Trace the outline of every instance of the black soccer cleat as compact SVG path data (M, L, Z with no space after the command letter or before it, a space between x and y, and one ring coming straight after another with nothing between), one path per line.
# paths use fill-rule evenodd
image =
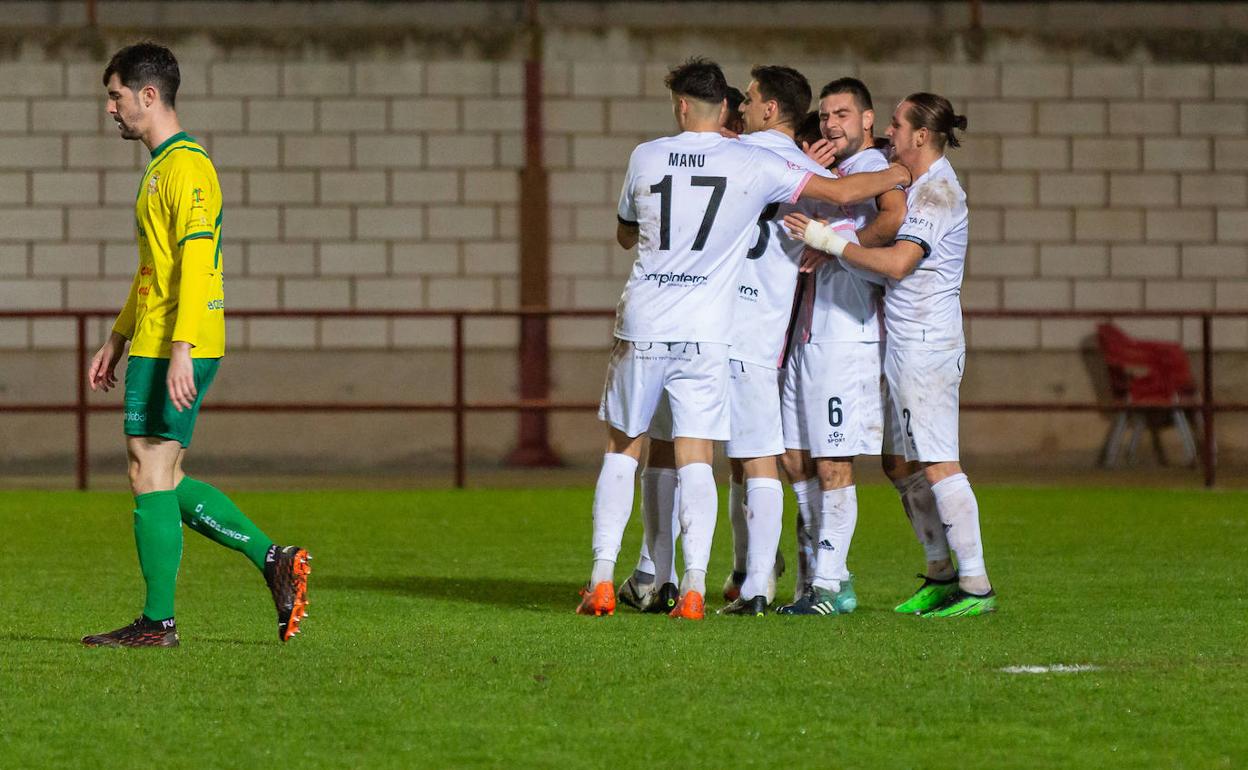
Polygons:
M142 615L127 626L105 633L90 635L82 638L82 643L89 647L176 647L180 644L175 622L173 618L160 621L151 620Z
M629 577L617 592L617 600L621 603L640 611L645 611L649 595L653 582L643 584L639 582L635 574Z
M768 603L766 597L761 594L750 598L740 597L722 608L716 613L723 615L737 615L761 617L766 615L768 611Z
M663 584L653 596L652 600L642 609L643 612L653 614L668 614L676 605L680 597L679 590L674 583L668 582Z
M277 614L279 639L284 643L300 631L300 623L307 615L307 585L311 557L306 550L296 546L284 546L272 545L265 556L264 576L273 598Z

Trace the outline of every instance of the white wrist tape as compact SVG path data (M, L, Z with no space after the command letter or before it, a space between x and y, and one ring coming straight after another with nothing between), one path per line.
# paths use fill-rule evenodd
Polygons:
M833 255L839 258L843 255L844 248L850 241L839 234L831 227L820 222L813 220L807 224L803 236L803 241L813 248Z

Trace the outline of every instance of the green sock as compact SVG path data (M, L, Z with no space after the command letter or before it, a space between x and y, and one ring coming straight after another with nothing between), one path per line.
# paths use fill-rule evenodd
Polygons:
M176 495L182 519L190 528L223 546L242 552L257 568L263 571L265 555L273 542L250 520L239 509L225 494L211 485L186 476L176 488Z
M174 600L176 581L182 550L182 537L177 498L175 491L169 490L135 495L134 530L139 560L147 591L143 614L150 620L163 620L174 617Z

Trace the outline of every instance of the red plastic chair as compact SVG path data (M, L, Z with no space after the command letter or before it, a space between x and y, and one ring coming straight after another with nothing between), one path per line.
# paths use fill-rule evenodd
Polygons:
M1142 430L1150 424L1147 417L1163 413L1177 430L1183 445L1186 464L1195 466L1197 459L1196 442L1186 409L1179 405L1181 401L1194 398L1197 390L1186 352L1176 343L1140 340L1133 338L1111 322L1097 325L1098 346L1108 371L1111 394L1120 407L1107 436L1102 462L1105 467L1112 467L1117 463L1128 424L1133 429L1127 450L1128 460L1133 460ZM1154 431L1154 442L1164 464L1165 459ZM1199 427L1199 413L1194 413L1194 418Z

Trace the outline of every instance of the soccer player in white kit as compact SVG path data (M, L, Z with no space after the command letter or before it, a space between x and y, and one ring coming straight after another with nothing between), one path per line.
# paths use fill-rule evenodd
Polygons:
M704 613L705 576L716 517L717 493L711 467L713 441L729 439L727 399L728 357L736 282L761 210L770 203L795 201L803 194L841 204L863 199L910 180L909 171L899 167L850 181L815 179L810 172L767 151L720 135L726 112L726 82L718 65L696 58L670 72L667 81L680 134L640 144L632 154L620 199L617 238L623 248L637 247L638 255L618 306L614 346L599 411L610 433L593 503L593 569L577 613L592 615L614 614L614 567L634 497L634 477L648 427L661 400L666 397L671 407L680 501L679 514L686 567L673 617L700 619Z
M795 340L784 383L786 470L804 508L799 521L810 523L807 538L813 545L814 558L808 574L800 577L794 603L779 608L782 614L830 616L854 611L858 603L846 561L857 520L857 499L852 460L858 455L881 454L884 421L881 391L881 340L878 304L884 279L878 275L845 267L838 262L817 257L809 261L807 269L815 268L815 281L800 307ZM869 89L858 79L844 78L828 83L821 91L819 115L823 140L810 149L817 155L828 149L839 173L846 175L887 168L888 160L873 144L874 115ZM892 244L906 211L904 192L895 188L874 199L842 208L837 215L856 241L870 247ZM808 473L812 456L815 474Z
M763 616L774 597L777 555L783 516L783 493L777 461L784 450L779 394L779 368L784 356L801 255L806 247L802 241L792 238L782 226L783 216L794 209L814 213L831 206L804 200L797 204L772 204L757 219L753 245L746 254L737 288L730 361L731 436L725 448L732 467L729 506L734 546L734 567L725 585L725 597L731 600L719 613ZM806 156L795 143L794 127L805 114L813 96L807 79L791 67L755 66L740 110L745 122L742 143L765 148L813 174L831 178L830 173ZM653 447L671 439L669 419L662 408L649 433Z
M968 236L967 198L944 151L959 144L954 129L966 130L966 117L955 114L947 98L918 92L899 103L887 131L898 159L911 170L915 180L907 192L908 212L893 245L872 249L848 241L826 226L795 214L786 219L786 225L813 247L837 256L845 264L877 273L889 279L884 299L887 340L884 369L888 388L890 434L895 445L903 447L906 462L918 462L932 490L938 521L920 521L911 510L913 526L924 546L930 571L933 562L951 565L945 574L928 574L918 592L898 608L927 616L946 617L979 615L996 610L997 599L986 572L976 497L959 463L958 422L959 389L965 361L960 295ZM932 547L939 544L934 533L943 528L946 545L942 560ZM954 574L948 553L950 547L958 562Z

